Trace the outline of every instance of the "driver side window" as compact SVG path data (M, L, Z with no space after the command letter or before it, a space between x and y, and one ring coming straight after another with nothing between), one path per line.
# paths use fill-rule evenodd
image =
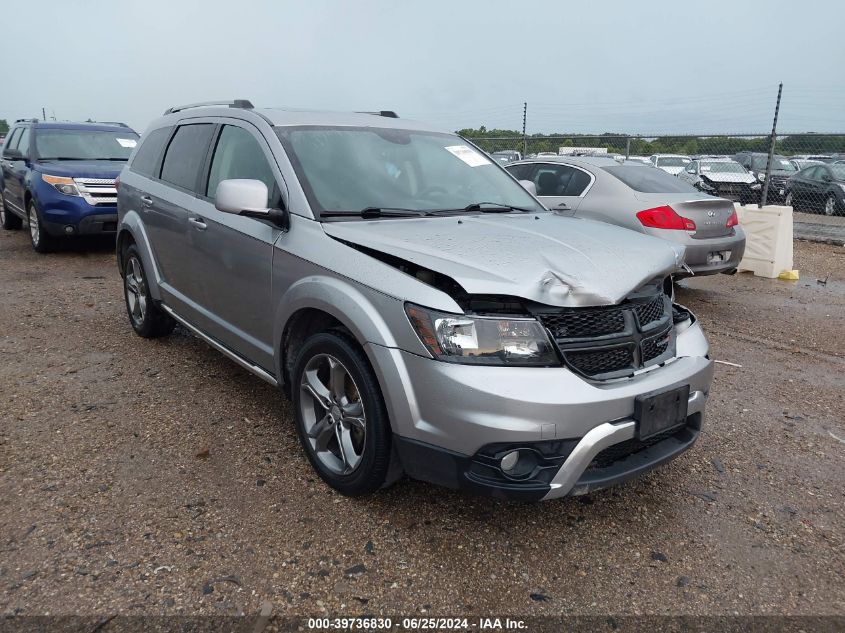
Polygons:
M223 125L213 156L205 195L213 199L220 181L230 179L252 179L261 181L267 186L269 195L268 206L279 209L281 202L281 198L272 169L261 146L254 136L244 129L233 125Z

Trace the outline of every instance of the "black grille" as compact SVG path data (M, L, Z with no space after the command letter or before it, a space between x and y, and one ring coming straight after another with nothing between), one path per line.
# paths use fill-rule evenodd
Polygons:
M567 364L574 370L590 378L607 379L631 374L648 363L660 362L661 357L665 358L674 342L671 336L672 320L665 295L660 291L650 296L628 300L616 306L604 308L565 309L554 312L537 312L536 316L549 331Z
M635 438L618 443L611 446L598 453L591 463L588 469L601 468L605 468L620 460L674 436L685 432L686 427L681 427L668 430L650 437L643 441Z
M633 361L632 346L627 345L610 349L583 351L573 351L566 354L567 362L581 372L591 376L624 370L633 367Z
M670 338L668 333L661 333L660 335L644 340L641 345L643 362L646 362L660 356L666 352L669 346Z
M541 315L541 319L545 327L549 329L555 339L594 337L619 333L625 330L624 312L620 309L607 309L605 310L581 310Z
M664 300L662 296L658 296L648 303L637 305L634 310L637 316L639 323L641 329L662 318L665 313Z

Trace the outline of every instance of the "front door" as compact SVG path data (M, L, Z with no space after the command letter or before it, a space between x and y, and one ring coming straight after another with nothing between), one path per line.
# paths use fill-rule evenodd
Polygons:
M279 184L282 180L266 142L255 127L246 122L231 120L220 128L209 164L202 191L188 219L194 269L200 271L205 310L198 325L211 336L249 360L272 372L273 366L273 321L271 291L273 245L282 231L270 222L219 211L214 207L214 198L219 182L230 179L250 179L263 181L268 187L268 205L277 208L282 204Z

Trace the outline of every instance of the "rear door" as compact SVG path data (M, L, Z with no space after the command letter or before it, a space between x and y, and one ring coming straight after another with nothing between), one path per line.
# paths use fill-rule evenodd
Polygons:
M141 206L146 209L144 219L153 252L162 277L161 289L166 296L164 301L182 316L194 321L200 312L203 301L201 284L195 273L194 254L188 233L188 218L190 208L195 204L201 173L215 129L214 123L186 123L178 126L169 141L162 160L159 180L141 198Z
M812 183L811 178L818 167L813 166L805 169L792 178L791 187L790 189L793 196L793 204L800 201L802 202L808 200Z
M595 179L591 173L582 168L560 163L537 163L531 178L537 188L537 196L547 208L561 211L576 210Z
M26 162L18 158L13 158L8 155L9 150L17 150L23 131L29 133L28 128L19 127L12 130L6 141L3 150L2 166L3 176L3 196L10 209L21 215L26 214L23 205L23 181L25 176Z
M282 231L270 222L217 211L213 203L218 183L228 179L251 179L263 181L268 187L268 207L281 208L282 178L268 145L258 129L250 123L234 119L222 119L205 169L200 194L188 218L193 264L203 288L204 306L197 324L210 335L241 355L272 373L273 366L272 328L273 324L271 294L273 245Z

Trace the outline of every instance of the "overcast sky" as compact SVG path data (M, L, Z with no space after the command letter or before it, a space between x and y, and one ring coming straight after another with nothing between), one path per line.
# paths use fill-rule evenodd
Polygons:
M0 77L0 118L40 116L42 107L60 119L124 120L140 131L169 105L212 99L249 98L258 106L340 110L388 109L451 129L482 126L518 129L522 124L522 101L528 101L528 132L762 132L770 129L778 82L785 82L779 131L845 131L845 3L838 1L637 0L419 0L310 0L304 1L256 0L39 0L35 3L4 0L0 20L0 54L7 63ZM772 42L766 54L763 41Z

